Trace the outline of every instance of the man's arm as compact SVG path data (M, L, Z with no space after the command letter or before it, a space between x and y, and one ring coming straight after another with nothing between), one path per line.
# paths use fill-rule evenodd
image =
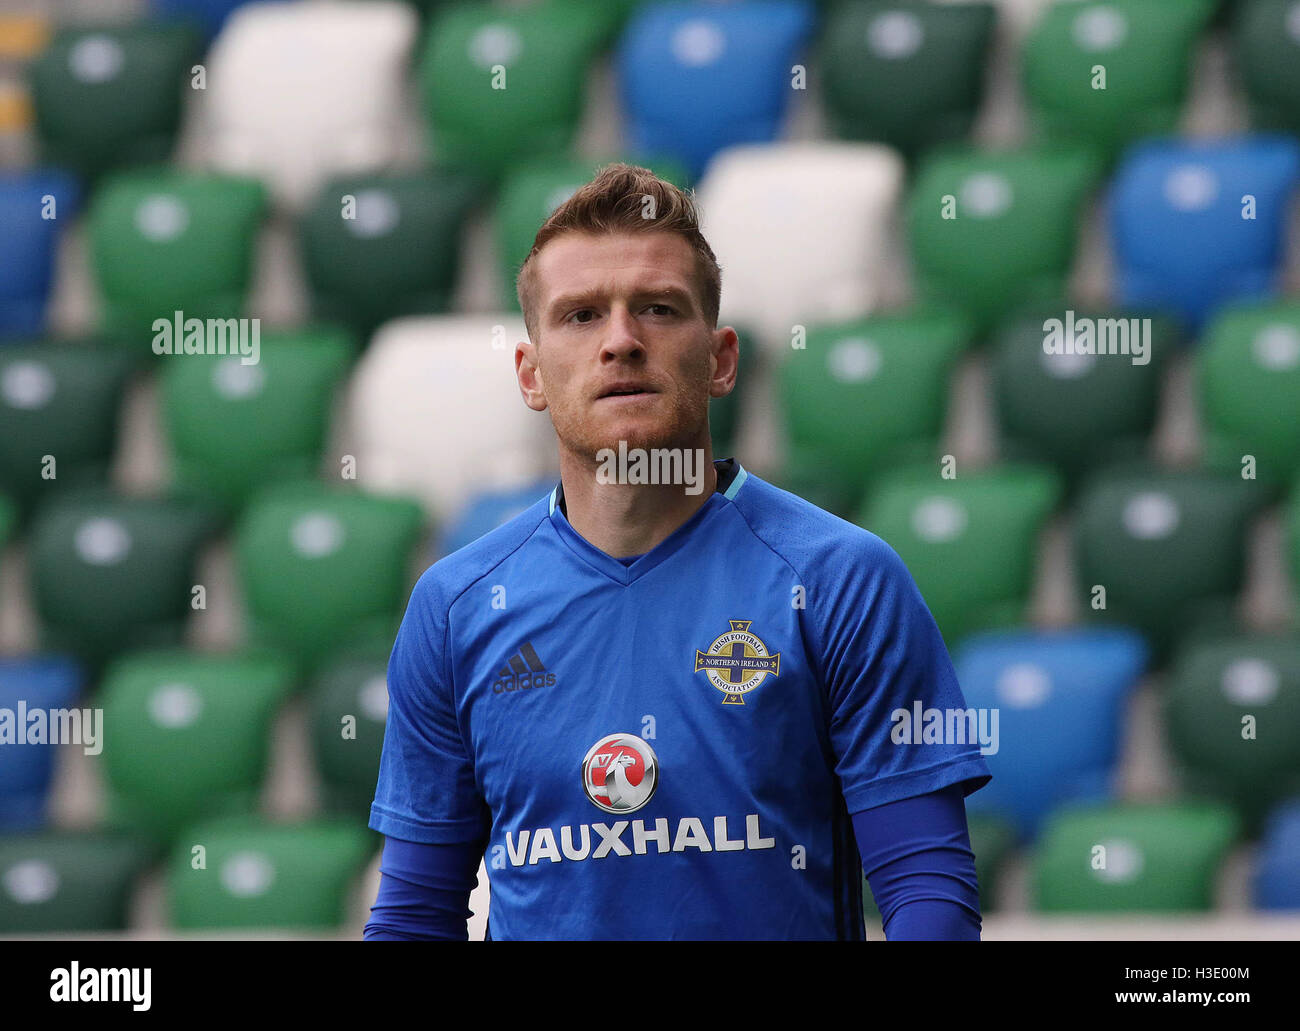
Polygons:
M368 941L445 940L466 940L470 895L476 886L478 865L483 853L483 842L427 844L386 837L381 864L381 885L363 936Z
M863 866L878 907L887 940L979 940L981 925L978 886L965 813L963 784L956 783L930 793L894 801L853 814L853 822Z

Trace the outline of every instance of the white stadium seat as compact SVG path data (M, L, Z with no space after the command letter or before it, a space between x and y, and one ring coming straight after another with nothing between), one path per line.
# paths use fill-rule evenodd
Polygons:
M723 271L721 320L754 330L767 348L780 352L788 350L793 326L860 317L879 304L880 268L890 259L889 242L904 175L903 161L892 149L875 143L800 143L734 146L714 157L697 191L702 210L703 231Z
M404 121L401 116L410 53L417 30L417 15L409 5L395 0L329 1L310 3L252 3L236 9L212 47L207 78L211 124L211 161L216 169L264 177L280 205L299 210L328 176L377 170L391 163L401 152Z
M515 343L528 338L521 316L510 314L499 315L410 317L392 321L379 328L352 376L349 400L359 486L382 492L405 493L420 497L427 513L441 524L459 515L467 501L484 490L515 488L528 484L556 465L555 442L548 413L536 413L525 405L516 382L513 359Z

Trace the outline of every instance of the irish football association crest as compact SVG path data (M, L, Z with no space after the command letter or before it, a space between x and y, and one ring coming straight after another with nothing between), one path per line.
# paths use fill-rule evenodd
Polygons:
M752 620L729 620L731 629L717 638L710 646L707 652L696 650L695 673L705 672L713 686L724 694L723 704L744 705L743 695L757 688L768 675L779 676L780 653L770 654L763 641L749 630Z

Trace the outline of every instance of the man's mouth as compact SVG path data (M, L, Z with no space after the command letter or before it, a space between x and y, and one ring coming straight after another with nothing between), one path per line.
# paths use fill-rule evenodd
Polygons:
M599 395L598 400L644 398L657 392L644 385L636 384L622 384L609 387Z

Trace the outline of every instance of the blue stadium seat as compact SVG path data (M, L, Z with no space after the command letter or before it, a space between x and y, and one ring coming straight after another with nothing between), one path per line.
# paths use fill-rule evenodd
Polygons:
M71 222L78 197L78 189L72 177L55 169L24 172L0 172L0 223L5 229L0 235L0 338L40 334L44 328L46 307L52 286L58 231ZM53 207L47 206L46 196L54 199Z
M1300 180L1300 144L1287 136L1262 134L1221 141L1151 140L1127 151L1112 187L1110 228L1116 258L1120 304L1166 308L1196 329L1226 300L1270 296L1275 290L1283 252L1288 200Z
M151 0L152 10L161 17L174 17L189 20L198 26L209 39L220 31L229 15L237 8L250 0Z
M1264 831L1253 884L1255 905L1264 910L1300 910L1300 797L1281 805L1274 810Z
M800 0L754 0L730 5L699 3L651 3L633 15L622 35L616 60L619 85L629 120L630 143L632 151L670 155L686 164L693 176L700 175L715 151L734 144L768 142L776 139L791 91L791 67L814 26L813 6Z
M0 743L0 834L37 829L45 825L47 801L54 773L54 746L26 743L20 746L18 740L27 741L26 735L31 724L25 722L19 739L20 702L26 712L75 706L82 684L82 672L71 659L54 655L37 655L18 658L0 658L0 708L14 713L15 724L9 728L16 736L11 742L7 730Z
M459 516L442 529L437 545L438 553L435 558L450 554L472 543L485 534L507 522L549 493L558 479L558 475L527 486L483 492L470 499Z
M1120 746L1123 705L1146 664L1147 649L1139 633L1125 628L1113 627L1093 630L1038 631L1022 630L981 634L969 638L957 652L954 663L968 708L998 711L997 751L984 756L994 780L967 800L971 812L994 812L1012 820L1024 839L1032 839L1053 809L1064 802L1109 800Z

